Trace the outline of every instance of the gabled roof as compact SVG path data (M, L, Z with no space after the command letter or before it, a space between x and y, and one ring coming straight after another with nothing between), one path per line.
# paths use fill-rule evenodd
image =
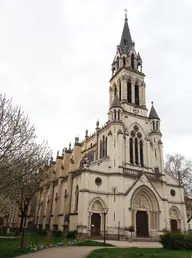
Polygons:
M127 17L126 16L124 26L121 38L120 45L119 44L121 52L123 53L127 53L129 50L133 45L133 44L129 28L128 23Z
M121 105L118 97L116 93L114 100L113 98L113 101L111 105L111 108L120 107L121 107Z
M160 119L153 105L153 101L152 103L152 106L149 114L149 118L152 119L156 119L160 120Z

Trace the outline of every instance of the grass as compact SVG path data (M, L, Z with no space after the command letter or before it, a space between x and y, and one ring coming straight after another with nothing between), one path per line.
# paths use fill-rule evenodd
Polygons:
M24 254L32 252L27 248L23 248L21 251L19 248L20 240L18 239L0 239L0 257L2 258L6 258L15 257Z
M87 258L140 258L138 257L143 258L141 257L148 258L191 258L192 256L192 251L170 251L162 249L148 248L114 248L110 249L106 248L105 249L101 249L93 251L90 255L87 256Z
M19 247L20 247L20 237L13 239L4 238L0 239L0 258L10 258L18 256L24 254L34 252L32 251L36 249L36 246L56 245L59 243L60 246L70 245L77 246L104 246L104 244L99 242L93 241L87 240L89 241L83 241L67 240L66 237L53 237L51 234L47 236L41 236L34 234L30 235L26 235L25 237L24 246L26 247L21 250ZM107 244L105 244L105 246L111 246L113 245ZM44 248L43 246L42 249Z

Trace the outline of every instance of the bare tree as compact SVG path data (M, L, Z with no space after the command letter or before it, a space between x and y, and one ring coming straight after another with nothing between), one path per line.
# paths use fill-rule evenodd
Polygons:
M21 224L22 234L21 243L20 247L23 248L24 234L24 230L29 209L30 206L37 193L43 189L45 185L49 184L49 180L51 180L51 176L48 171L47 168L51 155L51 152L46 142L40 144L32 144L26 148L26 152L24 156L25 157L17 168L16 174L20 179L15 181L14 185L11 185L6 189L7 195L17 206L20 212L21 220Z
M192 170L192 161L190 160L184 159L186 158L182 155L177 153L173 155L169 154L166 156L165 169L166 171L174 176L184 188L185 200L185 201L187 212L188 221L190 221L192 217Z
M192 187L192 161L190 160L184 159L186 158L182 155L177 153L178 154L171 155L173 154L169 154L166 156L165 169L166 171L171 174L177 179L178 179L179 183L183 185L184 189L186 195L191 195Z
M19 176L17 174L18 168L25 158L26 152L32 143L33 145L35 138L36 140L35 130L34 126L31 126L28 117L24 115L24 114L18 106L13 106L11 99L7 99L4 95L0 94L0 191L15 183L15 180L19 179Z

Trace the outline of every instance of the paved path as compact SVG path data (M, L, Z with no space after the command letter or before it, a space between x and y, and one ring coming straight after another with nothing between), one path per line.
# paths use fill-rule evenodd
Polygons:
M19 256L19 258L83 258L85 257L94 250L96 249L100 249L103 247L86 247L71 246L69 247L62 247L50 248L40 251L25 255Z
M21 258L84 258L90 253L94 250L104 248L102 247L87 247L83 246L81 247L75 246L72 246L68 247L62 247L50 248L40 251L25 255L19 256ZM156 242L136 242L130 243L127 241L113 241L111 240L106 242L112 244L118 247L128 248L130 247L149 248L160 248L162 247L160 243Z
M128 248L130 247L147 248L160 248L163 246L158 242L133 242L131 243L127 241L119 241L111 240L107 240L107 243L111 244L117 247ZM97 240L98 242L102 242L101 240Z

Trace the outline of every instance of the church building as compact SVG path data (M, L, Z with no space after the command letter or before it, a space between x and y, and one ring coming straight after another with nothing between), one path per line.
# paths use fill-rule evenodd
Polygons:
M104 126L100 126L97 120L95 131L91 136L86 129L84 141L80 142L78 137L75 138L74 146L69 145L69 148L65 148L62 153L57 155L56 161L52 161L49 169L52 173L53 179L51 186L47 186L40 194L36 210L35 224L41 229L77 230L80 236L98 237L103 235L105 224L106 238L117 239L118 234L122 240L125 236L126 228L133 226L137 237L157 239L163 230L178 230L187 231L187 219L184 198L184 192L178 181L164 170L163 148L161 126L161 121L152 102L149 114L146 105L146 92L145 75L142 68L143 62L140 54L136 51L135 44L131 36L127 16L125 16L123 32L112 63L112 75L110 80L108 120ZM157 101L162 101L160 97Z

